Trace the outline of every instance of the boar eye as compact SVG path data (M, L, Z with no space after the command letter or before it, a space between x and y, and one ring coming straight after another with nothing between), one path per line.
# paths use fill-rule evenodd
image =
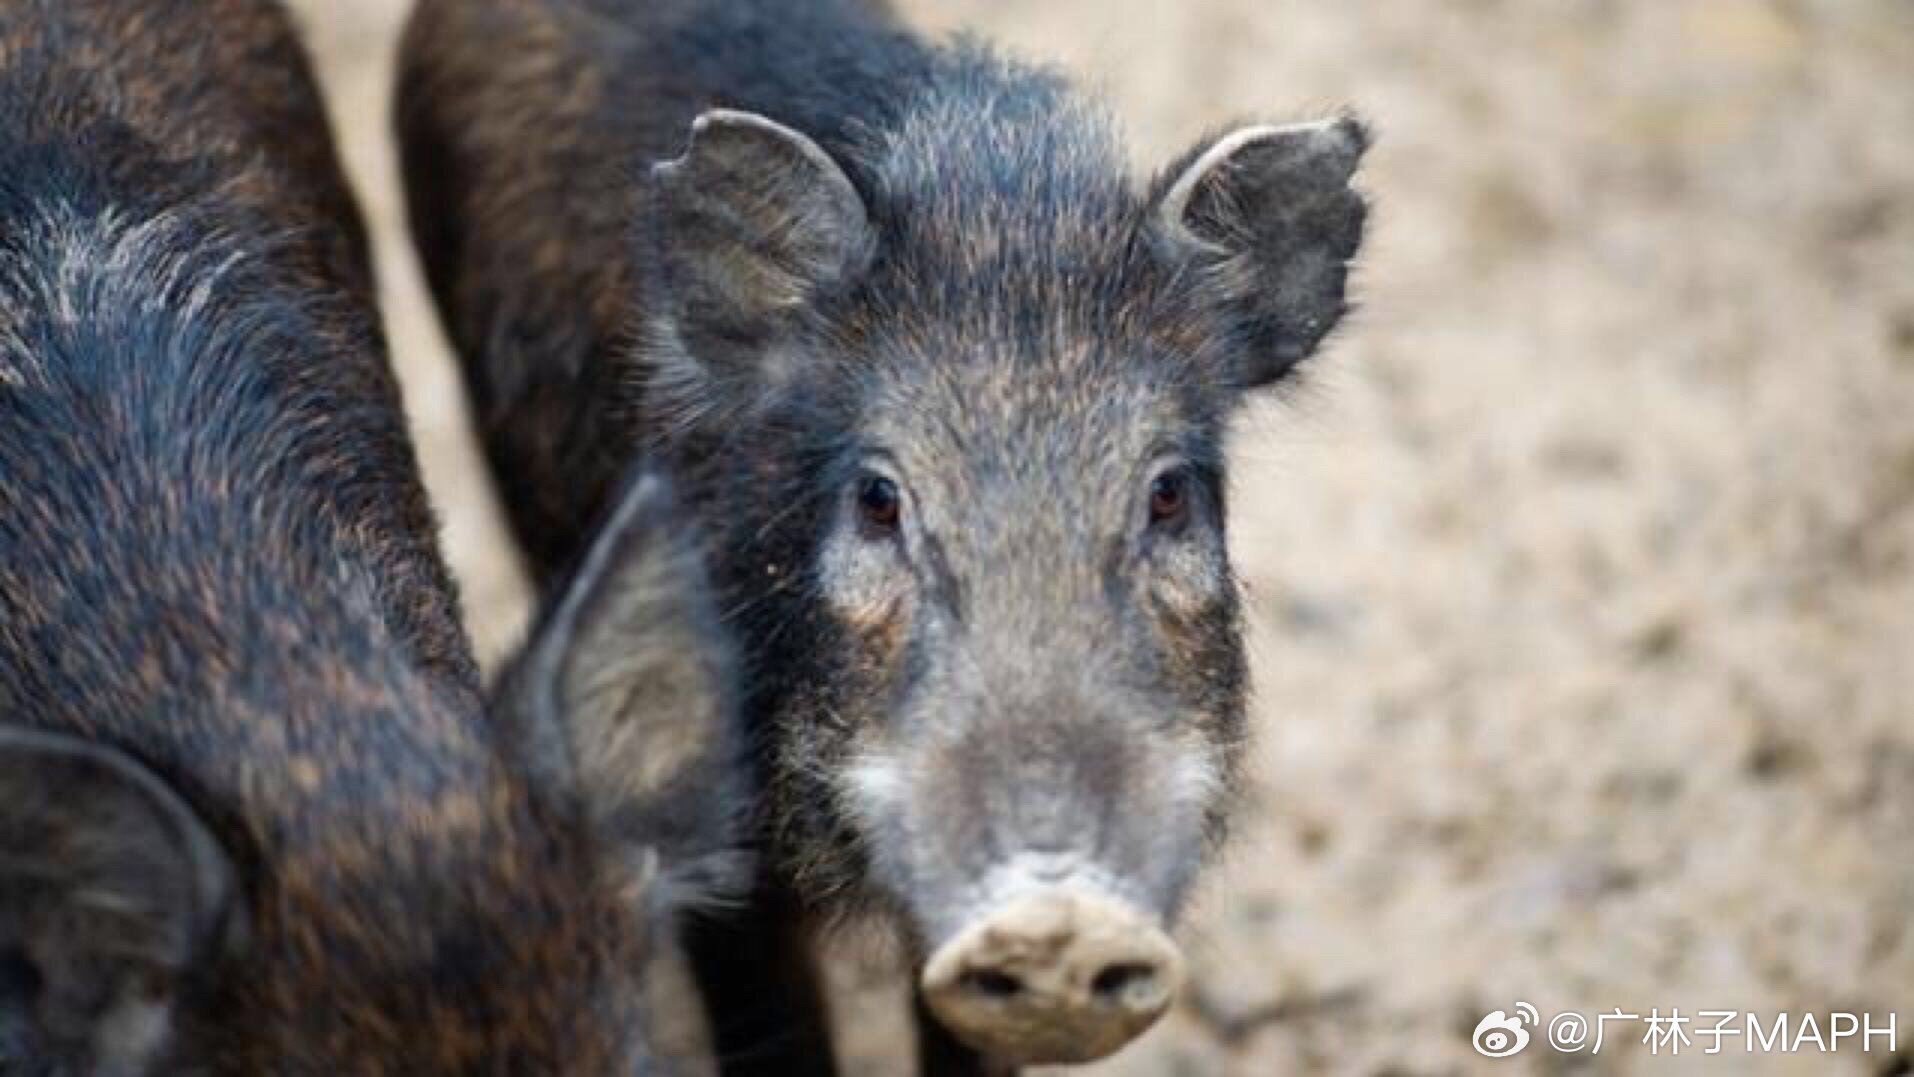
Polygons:
M896 531L901 518L901 495L895 483L887 477L869 474L860 480L857 495L857 506L861 521L866 527L879 534L888 534Z
M1190 480L1187 472L1180 468L1164 472L1152 481L1149 493L1149 512L1150 524L1154 527L1173 527L1181 523L1188 515L1190 498Z

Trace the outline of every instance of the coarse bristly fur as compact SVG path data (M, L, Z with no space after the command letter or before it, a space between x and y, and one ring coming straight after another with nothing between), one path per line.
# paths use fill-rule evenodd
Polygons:
M1291 126L1249 126L1208 137L1140 186L1111 118L1052 70L1007 59L974 39L930 46L858 0L786 5L762 0L425 0L403 49L400 116L416 235L455 340L519 535L542 574L568 562L620 471L653 456L674 470L689 514L706 531L727 625L739 635L769 874L757 919L881 910L925 953L1002 903L1004 866L1047 856L1077 881L1169 924L1227 820L1244 738L1246 682L1238 598L1224 543L1225 427L1246 398L1290 378L1341 319L1366 207L1351 183L1369 135L1353 116ZM749 1052L780 1029L732 1010L777 997L803 1010L808 989L723 960L724 949L786 951L787 929L754 927L752 943L721 935L704 982L723 1048ZM814 1039L779 1063L821 1067Z
M729 864L730 664L689 546L661 481L639 482L607 527L598 571L573 582L562 626L534 644L558 656L488 717L384 354L361 227L333 153L316 88L282 8L266 0L3 0L0 4L0 1072L11 1074L650 1073L640 983L660 905Z

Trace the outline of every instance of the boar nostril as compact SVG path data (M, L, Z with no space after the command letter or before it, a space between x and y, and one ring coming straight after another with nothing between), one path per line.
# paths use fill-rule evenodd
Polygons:
M1136 963L1117 963L1104 968L1092 979L1092 990L1100 999L1107 1002L1122 1003L1137 995L1154 993L1155 968L1149 965Z
M1015 996L1022 990L1023 984L1017 977L1000 971L984 969L966 972L962 978L963 984L972 991L990 998L1007 999Z

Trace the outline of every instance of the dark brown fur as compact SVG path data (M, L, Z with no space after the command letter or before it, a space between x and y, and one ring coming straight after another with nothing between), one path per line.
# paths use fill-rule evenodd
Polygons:
M0 10L0 478L0 720L25 733L0 738L0 808L37 825L0 831L0 967L17 971L25 998L0 993L0 1071L94 1073L110 1049L134 1052L137 1071L236 1074L629 1073L647 1066L638 989L661 853L704 854L705 814L659 801L715 795L727 749L695 564L649 522L623 524L609 563L670 565L669 580L615 603L591 599L556 620L539 650L557 657L582 640L596 664L537 660L488 719L383 349L363 228L337 163L317 89L285 12L271 0L5 0ZM169 818L231 869L219 916L186 901L158 867L138 867L142 829L63 809L36 760L59 756L133 818ZM646 760L614 726L651 705L685 718L671 772L638 789L625 777ZM155 905L123 925L152 946L108 947L79 908L120 891ZM167 1030L158 1046L100 1024L113 1001L164 1004ZM669 510L655 482L633 493L643 517ZM573 739L619 764L605 782ZM615 706L573 692L574 684L615 690ZM615 622L622 646L591 640ZM141 783L170 791L155 810Z

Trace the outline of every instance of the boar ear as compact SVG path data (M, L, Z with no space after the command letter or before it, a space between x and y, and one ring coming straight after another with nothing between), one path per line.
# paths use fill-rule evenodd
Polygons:
M139 1074L155 1066L171 1035L173 1003L189 974L216 957L236 926L234 874L221 847L187 804L141 764L115 749L63 735L0 726L0 1072L101 1072Z
M1364 199L1349 184L1370 139L1365 126L1352 116L1291 126L1260 126L1238 130L1192 152L1159 183L1157 227L1171 239L1175 257L1198 264L1200 285L1227 304L1242 333L1246 350L1245 385L1256 388L1274 382L1313 351L1346 311L1346 268L1361 244L1366 210Z
M708 380L750 384L773 372L759 368L766 348L786 333L809 299L857 274L868 258L873 237L864 202L841 168L812 139L759 115L715 109L696 118L683 156L653 167L653 246L649 260L658 276L662 313L688 359Z
M524 738L540 782L580 806L601 843L626 855L627 883L644 886L655 905L666 907L699 897L724 895L741 869L735 852L745 795L731 647L716 618L698 547L664 477L646 471L622 493L507 680L499 703Z

